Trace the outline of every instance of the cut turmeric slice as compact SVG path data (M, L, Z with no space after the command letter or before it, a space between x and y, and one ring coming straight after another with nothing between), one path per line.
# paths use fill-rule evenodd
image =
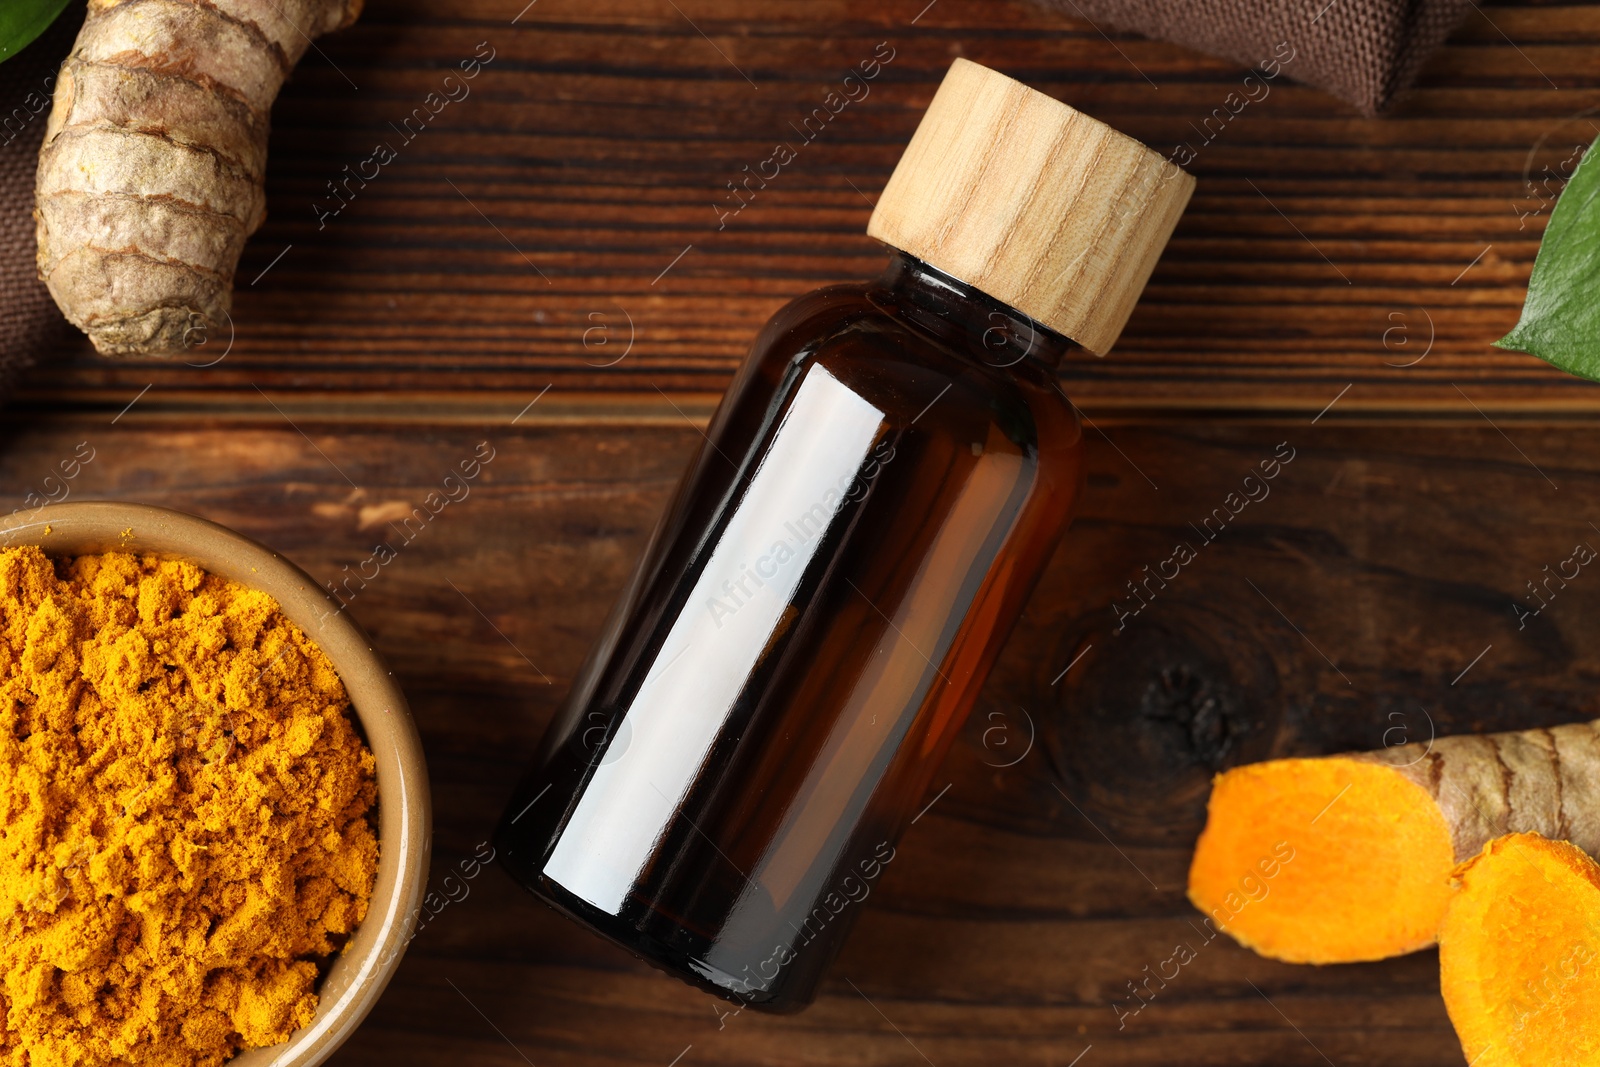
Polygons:
M1442 993L1468 1062L1475 1067L1520 1067L1558 1063L1568 1067L1600 1066L1600 873L1600 866L1574 845L1533 834L1514 834L1491 841L1480 855L1462 865L1455 876L1459 889L1449 905L1439 935Z
M1450 872L1495 837L1514 832L1536 832L1571 840L1583 850L1600 853L1600 722L1513 733L1445 738L1370 752L1320 758L1279 760L1237 768L1218 776L1190 870L1189 897L1214 927L1265 956L1300 964L1374 961L1433 945L1450 896Z
M1241 767L1219 777L1211 797L1207 827L1199 840L1189 876L1189 898L1220 930L1263 955L1292 962L1321 963L1378 959L1431 945L1449 896L1448 877L1454 864L1448 825L1428 793L1393 769L1357 758L1288 759Z

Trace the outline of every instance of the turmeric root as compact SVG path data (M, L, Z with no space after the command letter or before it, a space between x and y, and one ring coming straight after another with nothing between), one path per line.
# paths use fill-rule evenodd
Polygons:
M1467 1060L1476 1067L1519 1067L1558 1063L1572 1067L1600 1066L1600 980L1600 866L1574 845L1533 834L1516 834L1495 839L1455 873L1459 891L1453 895L1439 932L1441 989Z
M227 321L233 277L245 240L265 218L263 185L270 107L287 75L315 37L355 21L363 0L90 0L86 20L59 76L36 175L38 270L65 316L88 334L99 351L110 356L178 353Z
M1327 963L1377 960L1433 945L1450 896L1450 875L1456 864L1474 857L1492 839L1511 832L1535 832L1572 842L1586 853L1600 853L1600 722L1494 735L1453 737L1356 754L1308 759L1285 759L1235 768L1217 777L1189 874L1189 898L1221 930L1263 955L1290 962ZM1267 876L1263 860L1275 860L1274 874Z

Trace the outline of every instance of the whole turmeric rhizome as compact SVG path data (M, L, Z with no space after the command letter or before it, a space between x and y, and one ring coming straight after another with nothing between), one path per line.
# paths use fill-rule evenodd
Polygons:
M13 1067L105 1064L219 1064L240 1049L278 1043L312 1018L321 970L366 913L377 865L375 760L353 728L342 683L326 657L266 596L182 563L115 553L54 562L35 548L0 550L0 946L0 1066Z

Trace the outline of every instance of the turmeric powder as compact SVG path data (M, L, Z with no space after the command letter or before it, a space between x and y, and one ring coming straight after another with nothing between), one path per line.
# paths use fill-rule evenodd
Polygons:
M241 1049L279 1043L313 1016L320 971L366 914L377 866L375 762L346 713L347 694L327 657L265 595L183 563L111 553L53 562L36 548L0 549L0 933L0 1066L73 1067L103 1064L219 1064Z

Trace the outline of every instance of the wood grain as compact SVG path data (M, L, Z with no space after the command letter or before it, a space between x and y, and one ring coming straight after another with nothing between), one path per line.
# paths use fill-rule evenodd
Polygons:
M1472 427L1345 426L1296 422L1125 427L1093 435L1085 509L1052 562L938 785L874 894L817 1007L794 1017L717 1016L726 1006L648 969L534 902L495 868L484 871L419 934L394 985L335 1063L563 1065L801 1063L1067 1064L1092 1044L1082 1064L1347 1065L1460 1065L1428 953L1381 964L1311 969L1277 964L1217 940L1121 1029L1112 1004L1180 941L1199 942L1182 886L1210 775L1246 759L1378 747L1394 734L1515 728L1594 717L1600 655L1600 579L1585 572L1521 630L1511 604L1579 539L1600 545L1587 503L1600 488L1600 430ZM394 534L385 518L407 510L483 439L497 452L466 500L451 505L353 600L350 610L398 672L422 729L436 801L436 883L483 840L699 437L689 428L417 424L406 430L311 419L213 427L185 418L137 413L120 420L59 416L11 423L0 440L0 498L15 505L84 440L97 455L69 485L72 498L130 498L196 512L257 537L329 582ZM1113 601L1200 522L1286 441L1294 453L1263 500L1249 505L1118 635Z
M1600 434L1594 388L1489 343L1514 323L1559 171L1598 131L1600 8L1532 2L1478 8L1389 116L1373 120L1282 78L1197 152L1198 193L1112 357L1072 361L1063 383L1092 419L1090 491L935 790L873 896L815 1008L791 1018L739 1014L611 949L488 869L426 925L371 1019L332 1062L349 1065L973 1064L1461 1067L1429 954L1356 967L1293 968L1199 936L1181 890L1212 774L1247 759L1374 748L1395 737L1552 724L1600 715L1600 579L1584 572L1523 629L1511 605L1580 539L1599 545ZM267 225L245 251L233 329L182 363L100 361L79 344L49 360L0 420L0 508L44 496L133 499L194 511L265 541L325 581L340 581L479 440L498 450L481 478L355 596L350 609L399 673L423 731L436 803L435 885L480 844L584 654L758 325L786 300L820 284L871 278L885 258L863 232L875 199L951 59L961 54L1026 81L1166 152L1188 140L1245 74L1236 65L1051 16L1020 0L760 3L731 0L374 0L355 29L323 39L288 85L273 119ZM728 187L881 41L897 50L879 78L735 217ZM1117 632L1138 583L1281 446L1295 450L1279 477ZM368 156L483 41L494 59L333 217L328 183ZM1198 958L1133 1017L1126 987L1193 939ZM97 455L71 482L50 481L81 441Z
M433 397L601 393L645 398L719 392L759 324L788 298L821 284L872 277L884 255L863 233L871 206L951 59L960 54L1022 79L1167 152L1193 144L1199 191L1114 355L1075 360L1064 374L1069 393L1090 411L1151 415L1172 411L1316 412L1348 384L1340 409L1380 414L1398 409L1592 417L1597 392L1530 357L1489 347L1514 323L1560 169L1598 130L1600 16L1592 6L1530 3L1477 9L1387 117L1366 120L1327 95L1276 78L1269 92L1202 141L1201 128L1246 72L1173 45L1099 32L1016 0L898 0L878 6L820 0L799 4L634 0L457 0L449 5L393 0L371 4L356 27L324 39L291 80L274 112L267 223L244 255L232 339L214 338L199 364L228 353L216 366L101 362L74 345L30 383L31 401L115 412L147 384L171 406L220 404L269 412L254 389L341 400L394 389ZM867 97L843 110L740 214L720 221L740 180L880 41L896 50ZM495 58L409 142L395 128L483 41ZM316 207L338 205L328 189L388 138L399 155L320 227Z

